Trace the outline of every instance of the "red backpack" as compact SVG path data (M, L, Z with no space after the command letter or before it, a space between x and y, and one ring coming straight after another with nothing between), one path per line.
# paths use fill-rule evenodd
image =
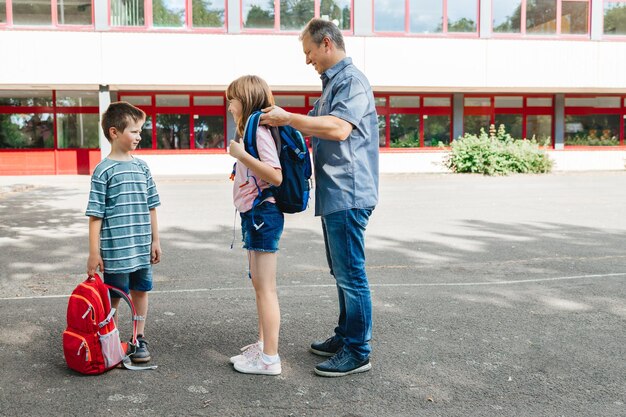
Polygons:
M101 374L115 367L122 362L127 369L154 369L156 366L144 367L131 366L128 351L134 352L137 342L136 312L131 299L122 291L103 282L99 275L95 274L79 284L70 295L67 310L67 327L63 334L63 350L68 367L83 374ZM131 343L121 342L119 332L114 322L115 309L111 307L109 290L115 291L127 302L131 309L133 318L133 332Z

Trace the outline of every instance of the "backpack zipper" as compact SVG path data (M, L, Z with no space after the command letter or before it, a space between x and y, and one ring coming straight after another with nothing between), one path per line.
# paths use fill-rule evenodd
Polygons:
M74 297L82 299L87 305L88 307L84 314L82 316L83 320L91 311L91 315L92 321L95 325L95 312L93 306L89 300L82 296L78 294L72 294L71 297Z
M85 347L85 360L86 362L91 360L91 357L89 349L87 342L85 338L75 333L68 330L64 332L72 336L81 340L81 345L80 345L76 354L77 356L81 354L80 353L83 347Z

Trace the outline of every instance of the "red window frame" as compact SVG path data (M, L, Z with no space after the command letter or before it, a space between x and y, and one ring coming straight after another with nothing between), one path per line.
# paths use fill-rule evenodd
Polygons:
M248 28L244 27L243 4L243 0L239 0L240 10L239 19L241 33L256 33L260 34L267 33L278 33L289 34L300 33L300 30L281 30L280 25L280 0L274 0L274 26L272 29L264 28ZM354 0L349 0L350 4L350 28L347 30L342 30L343 35L351 35L354 31ZM320 12L321 0L314 0L314 18L320 18Z
M483 106L469 107L464 105L463 116L490 116L490 124L495 124L495 119L496 113L503 114L522 114L522 138L527 139L527 116L542 115L548 115L552 117L551 136L551 141L550 146L554 146L554 134L555 130L554 109L555 99L554 95L548 94L521 94L509 93L505 94L465 94L464 98L490 98L490 106ZM519 108L495 107L495 97L523 97L523 106ZM531 98L550 98L552 101L552 106L548 107L544 107L528 106L527 101Z
M135 106L139 108L145 112L147 117L152 117L152 139L153 137L152 149L142 148L133 152L138 154L153 153L175 154L198 153L226 153L228 140L227 133L227 106L225 102L224 93L218 92L198 92L176 91L158 92L130 91L119 91L118 96L122 101L131 96L151 97L151 105L146 105L136 104ZM189 114L189 143L190 147L187 149L158 149L157 123L156 122L158 114ZM224 148L209 148L197 149L195 146L195 120L194 115L209 116L220 116L224 118L223 126L224 136ZM156 95L189 95L189 106L156 106ZM207 106L194 104L193 98L201 96L216 96L224 99L222 105Z
M14 25L13 20L12 0L6 0L5 6L6 8L6 23L0 23L0 28L24 29L31 30L49 30L51 29L73 31L86 31L93 30L95 26L95 19L94 0L91 0L91 25L58 24L58 0L51 0L51 20L50 25Z
M375 4L376 0L371 0L372 14L372 33L378 36L393 37L402 37L406 36L415 37L440 37L463 38L478 38L481 24L480 17L480 0L471 0L476 2L476 32L448 32L448 0L442 0L442 6L443 10L442 19L442 33L428 33L430 34L415 33L410 31L410 4L411 0L405 0L404 13L404 31L397 32L381 31L375 31L375 21L376 17L375 12Z
M453 99L452 94L426 94L417 92L411 93L395 93L374 93L375 98L385 98L386 101L384 106L376 106L377 115L385 117L385 145L380 147L381 150L391 150L393 151L400 150L404 151L409 150L426 150L439 149L441 148L424 147L424 116L448 116L450 119L450 143L454 140L453 134L454 130L453 121ZM410 114L419 116L419 132L420 144L419 148L399 148L391 147L390 136L390 114ZM395 97L402 96L419 96L420 103L419 107L391 107L390 100L391 96ZM424 100L427 98L449 98L450 102L450 107L424 106Z
M493 26L493 19L490 20L491 36L495 38L515 38L524 37L532 39L553 39L557 38L562 39L590 40L591 28L591 0L556 0L557 4L556 9L556 29L554 35L544 34L526 34L526 22L527 0L521 0L520 33L507 33L495 32ZM569 2L576 2L587 3L587 34L562 34L561 31L562 9L562 4L564 1ZM492 12L493 10L493 5L497 0L492 0Z
M224 26L217 28L205 28L193 26L193 0L185 0L185 24L180 27L155 27L153 24L153 13L152 0L144 0L144 25L140 26L133 26L113 25L111 13L111 0L107 0L107 20L110 30L124 32L140 32L145 31L172 32L191 31L201 33L226 33L228 26L228 0L216 0L224 3Z
M571 115L580 115L584 116L589 115L598 114L621 115L619 129L619 145L615 146L596 146L568 145L564 144L564 147L568 149L607 149L621 147L625 146L626 128L625 130L626 120L626 95L614 94L594 94L590 95L580 94L566 94L564 99L571 98L611 97L619 97L620 101L620 107L610 107L612 108L601 107L564 106L564 124L566 116Z
M49 113L53 115L53 148L0 148L0 152L5 151L22 151L26 152L31 151L47 151L58 150L63 151L67 150L88 149L100 149L98 148L58 148L58 114L99 114L99 106L57 106L57 90L51 90L52 106L18 106L0 105L0 114L11 114L22 113L26 114L33 113Z

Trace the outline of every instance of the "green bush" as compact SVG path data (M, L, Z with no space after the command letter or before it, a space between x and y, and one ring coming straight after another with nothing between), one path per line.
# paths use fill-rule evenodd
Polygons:
M483 128L478 136L466 133L463 137L452 142L450 152L443 163L455 173L478 173L486 175L507 175L513 173L546 173L551 171L553 164L544 150L540 148L535 139L529 140L513 139L505 130L504 125L500 125L497 131L492 124L488 135Z

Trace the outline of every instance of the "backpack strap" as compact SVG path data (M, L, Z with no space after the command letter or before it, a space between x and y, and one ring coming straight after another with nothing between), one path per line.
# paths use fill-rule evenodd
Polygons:
M133 333L131 341L135 346L137 343L137 322L136 318L137 314L133 303L129 296L123 291L115 287L105 283L104 285L111 291L115 292L117 294L127 303L131 310L133 319ZM113 315L114 313L114 309L112 309ZM113 316L110 313L109 316Z
M260 111L254 111L247 120L243 136L245 150L256 159L259 159L259 156L257 148L256 139L257 129L260 121L260 117L263 113Z
M122 363L125 368L131 370L149 370L156 369L158 365L142 366L138 366L132 365L130 357L133 354L138 343L137 338L137 321L145 319L141 316L138 316L133 303L129 296L123 291L111 285L104 283L107 288L120 296L127 303L131 310L132 314L133 332L130 344L133 348L131 353L128 354L123 358ZM115 313L115 309L113 307L109 316L112 317Z
M143 366L139 366L133 365L129 355L126 355L122 361L122 364L126 369L131 370L137 371L150 370L157 369L157 365Z
M281 141L285 143L293 151L300 160L305 159L306 153L302 148L302 146L306 146L300 132L294 129L289 126L283 126L279 128L280 136ZM300 143L296 143L292 138L292 134L299 138Z
M245 150L252 156L257 159L260 159L257 146L257 131L261 115L264 114L260 111L256 111L251 114L246 123L243 138ZM249 176L254 182L257 189L257 196L253 202L252 210L261 203L273 194L271 188L271 187L264 190L261 190L257 182L256 176ZM263 225L255 225L255 227L259 228ZM254 223L254 211L252 215Z

